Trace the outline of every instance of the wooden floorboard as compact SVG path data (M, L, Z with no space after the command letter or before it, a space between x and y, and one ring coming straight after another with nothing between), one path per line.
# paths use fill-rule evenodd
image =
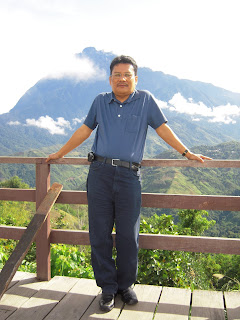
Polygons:
M122 311L120 315L119 320L127 320L131 319L146 320L152 320L154 313L156 309L157 305L161 292L162 288L161 287L146 285L137 285L133 288L136 293L139 301L137 305L131 306L126 305Z
M182 289L176 288L172 288L164 287L162 291L162 292L157 310L155 316L154 320L188 320L189 316L191 296L191 291L189 290Z
M226 306L228 318L228 320L240 320L240 293L239 291L237 292L226 292L224 293Z
M223 296L222 292L213 291L199 290L194 290L192 296L192 305L191 320L225 320L224 307L224 303Z
M63 277L55 277L48 282L37 280L34 274L21 272L17 272L4 295L0 301L0 320L95 320L99 319L116 320L225 320L225 313L227 310L228 320L240 320L240 292L220 292L195 290L192 294L190 290L176 288L162 287L147 285L136 285L134 289L139 299L139 303L133 306L128 306L123 303L118 295L115 301L115 307L108 313L101 312L99 309L99 300L101 295L101 291L96 285L95 280Z

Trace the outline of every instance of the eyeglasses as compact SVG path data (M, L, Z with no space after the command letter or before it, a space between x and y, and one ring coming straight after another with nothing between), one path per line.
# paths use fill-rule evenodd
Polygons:
M115 73L110 76L115 79L120 79L122 77L127 79L131 79L134 75L131 73L124 73L123 75L120 73Z

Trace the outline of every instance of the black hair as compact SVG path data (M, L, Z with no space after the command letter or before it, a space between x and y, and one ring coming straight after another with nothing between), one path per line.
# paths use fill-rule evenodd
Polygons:
M122 56L118 56L113 59L110 66L110 74L111 76L114 66L121 63L122 64L131 64L133 66L135 75L136 77L137 73L138 67L135 60L129 56L121 55Z

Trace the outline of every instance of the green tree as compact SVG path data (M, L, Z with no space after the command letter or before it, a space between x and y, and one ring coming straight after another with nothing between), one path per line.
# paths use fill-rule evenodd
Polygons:
M178 251L156 250L139 249L139 265L138 282L141 283L179 287L206 289L213 288L212 274L218 272L220 268L211 255L206 255L199 253L182 252ZM172 216L163 214L162 216L155 215L147 219L143 219L140 226L140 232L144 233L163 234L173 234L200 235L214 224L216 221L209 221L204 217L208 214L206 211L188 210L183 210L179 212L180 223L176 225L174 224Z
M180 234L195 236L199 236L203 234L205 230L207 230L217 222L213 220L209 221L206 217L208 216L208 212L204 210L195 210L189 209L191 210L182 210L178 212L179 222L178 226L178 230Z
M29 187L29 185L21 181L23 180L17 176L15 176L13 177L8 180L6 180L2 182L0 182L0 187L5 188L15 188L28 189Z

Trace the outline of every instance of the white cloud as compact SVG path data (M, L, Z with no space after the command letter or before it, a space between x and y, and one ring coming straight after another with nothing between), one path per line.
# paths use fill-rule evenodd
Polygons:
M20 125L20 122L18 121L11 121L7 123L10 125Z
M92 80L96 81L101 80L105 80L107 76L105 70L101 69L95 65L90 59L86 58L79 58L75 55L66 55L65 57L61 56L62 57L56 57L54 64L51 68L51 71L47 74L46 78L52 78L56 79L65 78L70 78L76 81L87 81Z
M76 125L81 123L85 120L86 116L84 117L80 118L82 119L76 118L75 118L71 121L73 121L73 125Z
M29 126L33 126L47 130L50 134L54 134L65 135L66 133L65 129L74 130L71 126L70 121L66 120L62 117L58 117L57 120L55 120L49 116L47 114L46 116L42 116L37 119L26 119L26 121L24 124L19 122L20 121L12 121L8 122L8 125L14 125ZM85 120L86 116L85 116L81 118L82 119L76 118L72 119L72 125L75 126L81 124Z
M51 134L57 134L64 135L65 133L65 129L71 129L70 122L66 120L62 117L57 118L57 121L48 116L41 116L38 120L34 119L26 119L26 126L34 126L48 130L50 133Z
M183 97L180 93L176 93L170 101L169 99L167 106L169 110L179 113L189 114L189 115L193 116L193 121L200 121L199 117L203 117L208 118L208 122L216 122L228 124L232 123L236 123L235 117L240 117L240 106L230 104L218 106L212 108L208 107L202 102L194 103L192 98L188 99L188 100Z

